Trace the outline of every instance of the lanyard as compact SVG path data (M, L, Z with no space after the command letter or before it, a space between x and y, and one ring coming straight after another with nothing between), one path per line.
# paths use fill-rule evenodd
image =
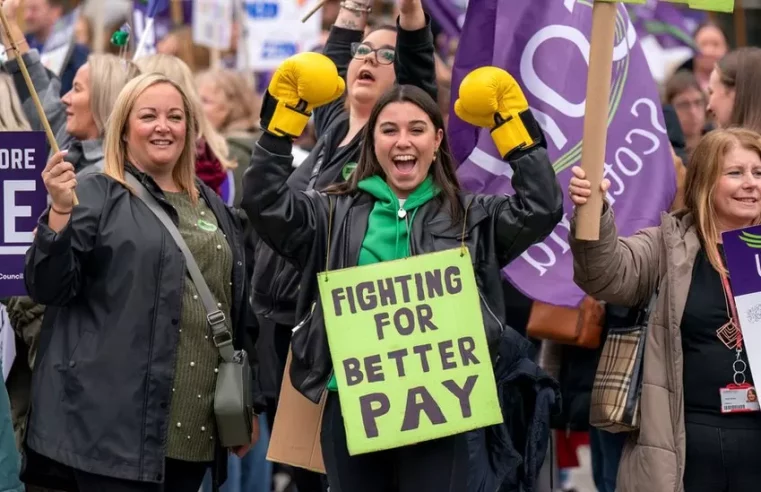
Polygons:
M717 337L730 349L734 349L736 353L736 359L733 363L733 379L735 384L739 385L746 383L746 375L747 365L741 357L743 346L742 341L743 339L733 295L728 279L725 274L720 274L727 307L728 314L730 318L729 322L717 330Z

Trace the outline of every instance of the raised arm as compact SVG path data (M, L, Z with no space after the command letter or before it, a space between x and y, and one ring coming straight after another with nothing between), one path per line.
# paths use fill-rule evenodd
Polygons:
M11 30L10 35L21 53L35 90L42 104L44 112L59 145L63 148L69 139L66 129L66 109L60 98L60 81L41 64L39 51L30 49L21 30L15 21L15 12L9 9L10 2L6 2L3 7L9 20ZM31 96L30 92L23 77L15 52L11 48L11 43L3 29L2 40L8 56L8 60L5 65L7 71L12 75L15 87L32 130L42 131L44 128Z
M82 266L96 243L102 213L106 205L109 182L107 177L99 174L93 174L84 178L76 187L79 205L70 209L54 199L53 204L39 219L37 230L33 244L26 254L25 273L25 283L29 295L34 301L44 305L64 306L81 292L84 274Z
M322 53L334 62L340 76L345 80L349 64L352 58L351 49L352 43L362 41L368 18L370 2L369 0L357 0L353 1L342 2L337 19L331 30ZM344 97L318 108L314 112L315 132L318 138L322 135L329 126L335 121L336 117L344 111Z
M572 217L569 235L569 242L574 261L574 282L585 292L596 299L618 305L630 307L642 305L655 292L661 269L662 236L660 227L645 228L629 238L618 238L613 212L606 201L601 218L599 240L594 241L577 240L575 236L576 216Z
M398 33L396 47L396 54L394 62L397 82L401 85L415 85L426 91L436 102L438 94L436 79L435 51L434 40L430 24L430 18L425 14L420 0L399 0L399 17L397 21Z
M305 52L293 56L283 62L275 72L263 99L260 122L264 133L258 141L243 180L244 193L241 205L259 236L275 251L299 265L305 262L315 234L318 229L321 199L316 192L302 193L292 189L286 184L292 168L292 142L304 129L314 108L328 104L340 97L345 89L345 82L339 75L333 62L322 54Z

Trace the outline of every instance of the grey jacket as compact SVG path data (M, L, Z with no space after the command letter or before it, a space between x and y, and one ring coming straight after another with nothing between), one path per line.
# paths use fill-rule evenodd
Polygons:
M60 80L45 68L40 61L40 56L37 50L31 50L22 56L25 63L34 87L42 104L45 113L58 145L61 150L69 150L69 154L66 159L74 165L76 171L81 175L102 170L104 158L102 138L80 141L68 133L66 129L66 108L60 98ZM18 61L14 59L5 63L6 69L13 77L15 87L32 130L39 131L44 131L44 127L36 109L35 105L20 69Z

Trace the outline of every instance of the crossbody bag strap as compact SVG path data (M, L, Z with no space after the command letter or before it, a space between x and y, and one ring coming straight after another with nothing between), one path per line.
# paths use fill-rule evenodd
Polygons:
M198 292L207 313L207 321L212 332L214 345L218 348L220 355L225 362L233 362L235 357L235 352L232 342L232 334L228 328L226 316L219 308L194 258L180 232L168 214L153 196L138 179L129 173L125 173L126 181L134 190L136 194L148 207L161 222L170 234L185 257L187 270Z

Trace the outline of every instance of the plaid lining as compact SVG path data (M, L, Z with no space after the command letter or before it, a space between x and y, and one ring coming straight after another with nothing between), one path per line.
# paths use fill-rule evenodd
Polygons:
M591 396L590 423L594 426L612 432L621 432L635 430L639 423L639 394L632 398L630 392L640 392L640 387L632 387L632 378L638 356L640 344L645 343L642 329L636 329L621 333L610 332L604 345L594 382ZM627 410L627 404L635 407Z

